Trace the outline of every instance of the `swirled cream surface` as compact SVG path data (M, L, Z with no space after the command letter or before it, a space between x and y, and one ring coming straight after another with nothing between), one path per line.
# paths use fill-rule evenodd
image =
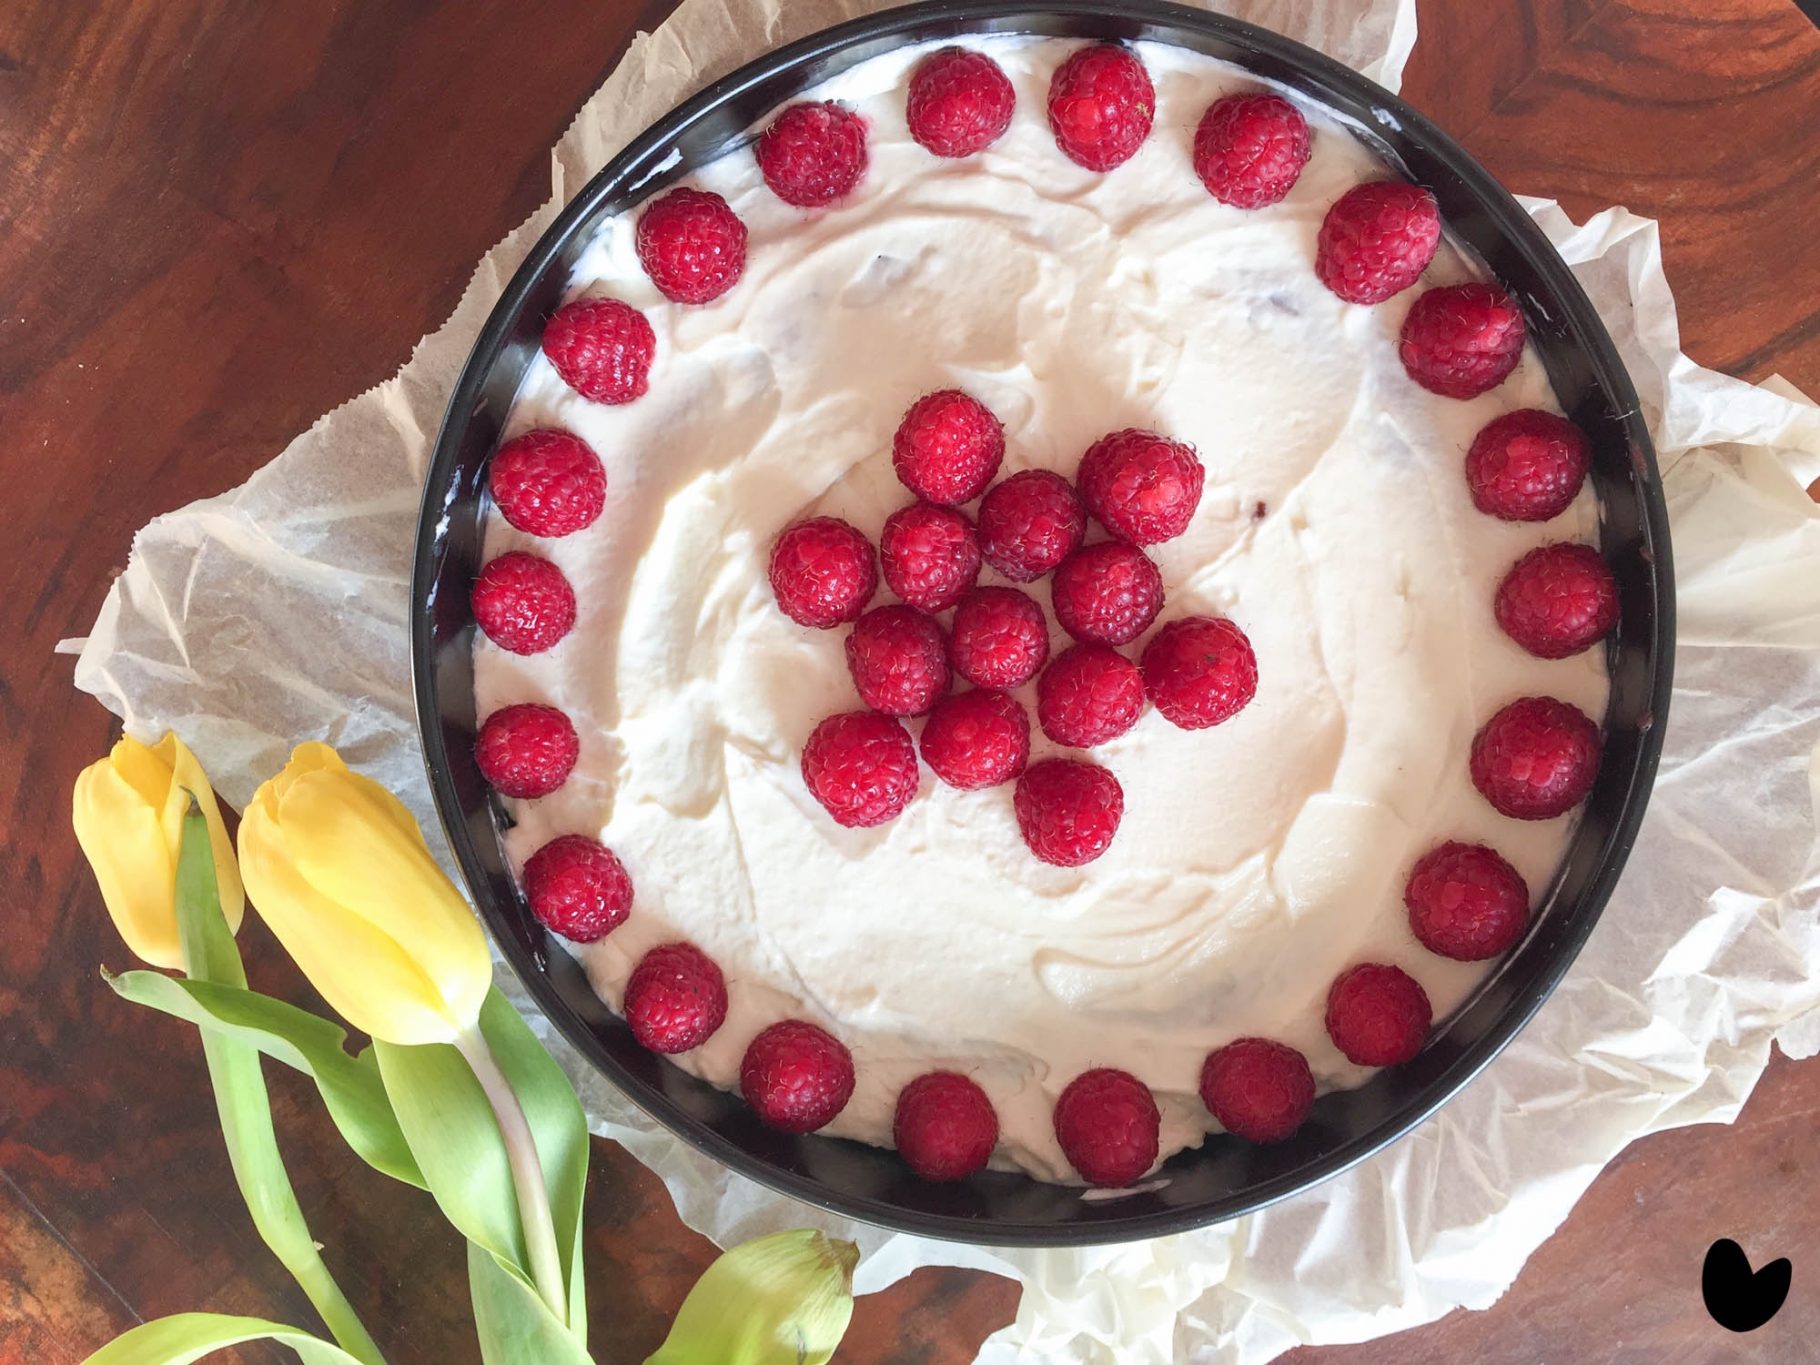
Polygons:
M1397 361L1396 334L1420 287L1370 309L1340 302L1312 270L1323 212L1349 186L1385 173L1347 130L1312 107L1313 158L1285 203L1250 213L1215 202L1190 167L1191 133L1210 100L1258 84L1239 70L1165 45L1138 46L1159 98L1155 130L1132 161L1106 175L1082 170L1057 152L1042 111L1050 74L1075 46L1062 40L980 39L1018 91L1011 130L979 157L938 160L907 136L904 89L918 50L874 59L813 93L849 102L870 124L871 167L853 197L821 212L791 209L766 190L749 150L736 150L685 182L722 193L751 230L745 277L708 307L665 302L637 264L631 214L607 223L577 265L572 294L617 296L645 310L659 339L648 395L619 408L583 401L538 357L515 404L509 428L568 427L598 450L609 476L607 512L579 535L538 542L492 520L487 552L529 547L560 565L580 599L576 629L550 652L525 659L476 644L479 711L533 699L565 709L582 735L579 768L555 796L516 806L507 848L516 865L558 833L595 833L627 863L638 892L629 921L577 954L610 1004L650 946L686 937L716 959L730 984L731 1012L716 1036L678 1064L727 1087L753 1034L792 1015L825 1025L853 1050L858 1088L828 1132L888 1144L896 1092L917 1073L947 1067L974 1075L997 1106L1003 1137L994 1163L1073 1180L1050 1127L1054 1097L1081 1070L1108 1065L1136 1073L1161 1103L1165 1156L1214 1127L1195 1090L1207 1051L1245 1034L1278 1038L1304 1051L1323 1090L1361 1081L1324 1034L1324 996L1338 972L1369 959L1411 971L1445 1019L1487 970L1429 954L1410 934L1400 888L1412 861L1444 838L1484 841L1505 854L1541 900L1566 846L1572 817L1530 824L1500 818L1469 784L1467 750L1478 725L1515 696L1546 692L1602 716L1607 686L1601 651L1554 663L1528 657L1493 622L1494 585L1518 556L1542 542L1594 537L1592 495L1546 526L1505 525L1473 509L1461 470L1470 438L1499 411L1556 404L1533 353L1495 392L1463 403L1421 391ZM1255 701L1226 725L1187 733L1149 710L1129 733L1093 752L1123 783L1126 815L1108 854L1074 871L1039 864L1018 836L1010 788L957 792L928 774L903 815L875 830L839 829L805 790L798 757L818 719L859 705L843 661L844 632L799 628L776 608L765 576L770 542L795 519L832 513L876 538L886 516L908 500L888 454L898 417L919 394L953 385L979 396L1005 423L1008 473L1035 466L1071 475L1089 442L1122 426L1149 426L1195 445L1208 475L1189 533L1153 550L1168 591L1160 622L1199 612L1231 616L1253 640L1261 676ZM1477 272L1446 244L1423 283L1453 283Z

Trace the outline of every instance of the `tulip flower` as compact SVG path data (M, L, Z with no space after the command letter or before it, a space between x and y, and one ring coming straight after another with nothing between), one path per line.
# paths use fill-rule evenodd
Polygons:
M237 931L243 917L244 897L233 849L209 782L194 756L172 732L150 747L128 736L117 741L109 755L81 771L74 788L72 818L77 839L98 880L106 908L127 945L139 959L162 969L179 970L183 965L175 903L176 872L184 819L192 795L206 820L221 906L231 930Z
M376 782L350 771L332 747L304 742L281 772L258 789L243 815L238 848L247 890L257 909L303 972L337 1011L371 1036L395 1044L457 1043L472 1033L491 981L491 963L485 937L463 897L432 858L416 821L398 800Z

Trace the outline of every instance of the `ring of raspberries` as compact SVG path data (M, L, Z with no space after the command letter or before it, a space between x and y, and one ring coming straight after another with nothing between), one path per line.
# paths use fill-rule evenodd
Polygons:
M1127 795L1108 763L1078 752L1033 753L1034 734L1067 751L1113 746L1154 708L1159 722L1193 732L1232 722L1260 688L1259 651L1233 618L1168 612L1168 581L1148 551L1192 529L1208 473L1192 444L1154 429L1115 429L1084 449L1073 472L1024 467L1003 477L1008 433L978 396L948 387L910 401L890 444L891 465L910 498L872 535L836 515L811 514L780 531L766 567L778 610L805 631L845 629L844 655L861 708L822 718L803 741L803 787L834 825L873 839L923 792L918 755L940 785L1006 802L1033 857L1068 878L1114 849ZM680 186L655 197L636 217L636 254L661 300L650 314L621 299L578 297L551 316L541 345L554 372L582 402L613 405L637 402L662 375L663 310L710 305L738 285L747 265L748 227L722 196ZM599 454L567 430L520 432L493 456L489 492L519 543L484 565L472 586L473 617L493 647L524 656L560 649L579 613L559 541L586 532L606 510L607 473ZM1497 709L1471 742L1470 781L1498 815L1515 820L1563 819L1586 797L1598 777L1602 743L1598 723L1562 699L1527 695ZM1389 180L1355 185L1328 207L1308 266L1344 308L1375 308L1416 287L1436 257L1444 224L1432 193ZM1512 949L1530 924L1531 894L1522 874L1488 845L1447 839L1413 861L1403 888L1412 945L1453 961L1487 961ZM1526 342L1523 309L1494 281L1430 286L1403 310L1395 347L1412 384L1464 401L1492 390L1517 368ZM1592 456L1588 436L1562 416L1531 407L1492 417L1466 452L1461 493L1487 517L1540 524L1565 514L1580 495ZM1622 607L1614 577L1594 546L1566 541L1536 548L1511 567L1485 608L1521 652L1552 661L1592 648L1618 627ZM1192 168L1223 212L1262 213L1291 197L1315 146L1304 115L1283 96L1255 91L1213 100L1193 133ZM1111 43L1083 46L1054 73L1044 111L1058 151L1086 174L1108 174L1144 150L1157 116L1155 91L1137 53ZM1066 1080L1052 1107L1056 1147L1088 1184L1127 1187L1147 1175L1160 1153L1160 1106L1142 1079L1101 1066ZM813 1133L837 1119L856 1088L852 1052L822 1025L785 1018L749 1040L737 1084L760 1121L786 1133ZM839 102L800 102L779 111L752 148L770 194L804 215L829 211L867 190L869 125ZM1208 1051L1197 1088L1208 1115L1229 1134L1260 1144L1291 1139L1315 1104L1317 1079L1304 1052L1277 1039L1241 1036ZM1016 114L1016 88L992 57L957 46L926 56L908 78L908 132L932 157L977 157L1006 133ZM988 1165L999 1140L999 1117L981 1084L959 1071L930 1070L897 1091L892 1139L910 1168L930 1181L960 1180ZM626 980L622 1012L640 1045L669 1056L700 1048L728 1018L729 982L698 945L665 941L643 953ZM1366 960L1332 981L1322 1022L1335 1053L1356 1067L1397 1066L1423 1049L1434 1020L1427 992L1402 964ZM585 944L614 931L634 911L634 881L619 857L587 834L560 834L529 856L522 873L529 911L552 932ZM480 773L505 798L536 801L563 786L584 742L562 710L529 700L488 714L474 744ZM1052 624L1073 639L1052 653ZM1048 576L1048 613L1033 588ZM873 605L882 582L896 601Z

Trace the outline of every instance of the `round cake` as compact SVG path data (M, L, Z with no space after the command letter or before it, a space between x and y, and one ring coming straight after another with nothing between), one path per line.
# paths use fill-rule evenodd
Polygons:
M988 1163L1050 1180L1126 1187L1212 1131L1267 1143L1293 1134L1314 1096L1408 1059L1473 991L1547 896L1597 766L1616 593L1600 558L1584 437L1562 418L1513 301L1446 237L1434 205L1322 111L1231 66L1173 47L1001 37L899 51L854 67L766 119L746 143L600 227L519 393L493 466L485 568L475 584L478 759L515 821L505 840L528 899L646 1046L745 1098L774 1126L897 1146L920 1175L951 1180Z

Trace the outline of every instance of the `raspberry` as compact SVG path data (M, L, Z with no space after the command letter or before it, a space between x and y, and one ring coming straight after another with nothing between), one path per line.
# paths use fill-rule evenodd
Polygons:
M1202 729L1223 723L1244 708L1256 694L1257 666L1254 651L1244 632L1229 619L1191 616L1173 621L1161 628L1146 646L1139 662L1147 694L1164 718L1183 729Z
M1404 898L1412 931L1424 946L1444 957L1460 961L1480 961L1500 956L1519 938L1530 914L1529 890L1520 874L1500 855L1486 846L1446 841L1417 860L1406 882Z
M766 185L783 201L796 207L822 207L849 194L860 182L868 163L865 119L834 102L805 102L786 107L760 136L753 149Z
M1384 181L1357 185L1338 199L1327 212L1317 238L1316 272L1321 281L1342 300L1361 305L1376 305L1414 284L1435 256L1441 233L1441 219L1434 197L1421 187L1402 182Z
M1057 623L1077 641L1122 645L1134 639L1152 624L1164 602L1160 571L1142 551L1127 543L1109 540L1079 549L1056 569L1051 585L1052 603Z
M541 429L526 432L497 449L490 462L489 483L492 498L509 525L528 534L553 538L567 535L593 524L605 506L606 476L602 464L591 448L578 437L564 431Z
M1515 369L1524 347L1526 328L1520 306L1501 288L1493 284L1470 283L1429 289L1412 306L1402 327L1399 354L1407 373L1419 386L1445 397L1468 399L1493 389Z
M836 714L818 723L805 744L801 762L805 782L814 798L844 827L872 827L898 816L915 794L918 784L915 750L908 733L898 721L873 711Z
M1493 418L1475 437L1464 466L1474 505L1483 513L1508 521L1545 521L1569 508L1584 482L1590 461L1590 444L1583 431L1565 419L1540 409L1522 409Z
M1353 967L1337 977L1329 991L1325 1023L1332 1041L1349 1060L1359 1065L1377 1067L1396 1065L1412 1059L1421 1049L1432 1020L1432 1009L1425 991L1411 976L1395 966L1369 963Z
M981 402L958 390L948 389L927 394L909 406L893 437L893 465L900 480L918 497L941 505L960 505L979 496L995 476L1003 458L1005 442L1001 423Z
M633 884L618 857L595 840L584 835L570 834L551 839L526 861L523 871L525 894L533 914L544 926L570 940L586 943L598 941L626 919L633 901Z
M1577 543L1561 543L1536 548L1517 562L1502 580L1494 599L1495 616L1501 628L1525 650L1543 659L1561 659L1581 652L1609 634L1618 622L1619 602L1613 575L1594 546Z
M1152 1094L1135 1076L1120 1070L1100 1067L1081 1074L1068 1084L1056 1102L1053 1118L1055 1134L1065 1156L1088 1184L1105 1187L1123 1187L1138 1181L1156 1161L1159 1150L1160 1112Z
M571 773L579 754L579 738L570 720L562 711L546 705L526 703L507 706L491 714L482 725L475 744L475 760L485 780L505 797L535 800L558 789Z
M906 505L886 520L881 537L881 556L886 583L902 600L919 609L933 614L951 607L974 585L980 571L981 555L973 525L962 512L927 502Z
M1147 430L1125 429L1099 439L1083 455L1076 480L1087 510L1114 538L1145 546L1173 539L1186 529L1201 499L1205 471L1191 447Z
M642 958L629 977L624 996L624 1016L636 1040L648 1050L669 1056L701 1046L719 1028L727 1015L728 997L723 975L715 963L697 947L684 941L655 946Z
M904 1160L920 1177L935 1181L959 1180L985 1167L998 1140L998 1123L993 1107L979 1084L958 1073L937 1071L918 1076L898 1094L892 1138Z
M745 268L747 237L745 225L720 195L678 186L651 203L638 218L635 237L637 255L648 276L665 297L677 303L704 304L722 295L738 281Z
M482 570L472 588L471 605L478 627L496 644L513 654L528 655L548 650L566 636L576 620L576 594L561 570L548 560L519 550L495 557Z
M1025 770L1030 750L1030 725L1023 706L1003 692L979 689L946 698L934 707L921 736L921 756L938 778L951 786L966 790L988 788L1015 779Z
M1012 84L997 63L982 53L957 47L940 50L920 62L911 77L907 101L907 121L910 134L922 147L939 156L955 158L974 155L998 139L1009 126L1016 102Z
M579 299L561 308L546 326L541 347L564 382L584 398L607 404L624 404L645 394L656 345L654 330L642 312L619 300L610 298Z
M1290 1138L1302 1124L1315 1098L1315 1084L1306 1059L1297 1049L1273 1041L1255 1037L1239 1039L1210 1053L1202 1067L1198 1089L1204 1103L1224 1130L1255 1143L1276 1143Z
M846 639L845 648L849 669L859 695L866 705L891 717L926 714L948 690L951 679L944 633L938 623L909 606L893 603L863 614Z
M949 643L951 664L960 676L979 687L1006 689L1018 687L1033 678L1049 657L1049 629L1041 607L1027 595L1015 589L991 586L973 589L960 602L953 617Z
M1116 44L1104 43L1080 48L1059 67L1052 78L1047 107L1049 122L1059 149L1071 160L1092 171L1109 171L1134 155L1151 130L1155 111L1155 90L1144 66L1132 52Z
M1084 748L1106 742L1128 731L1141 714L1145 687L1138 666L1105 644L1085 643L1069 647L1052 662L1038 679L1038 720L1045 735L1058 744Z
M1514 819L1539 820L1560 816L1584 800L1596 778L1603 746L1597 725L1575 706L1550 698L1531 696L1510 703L1490 719L1474 738L1469 759L1472 783L1498 812Z
M1123 812L1123 789L1110 771L1090 763L1069 759L1048 759L1030 766L1018 780L1013 804L1022 837L1038 859L1056 866L1073 867L1093 861L1106 851L1117 831Z
M1048 470L1028 470L1015 474L990 489L980 504L977 529L984 558L1004 576L1016 582L1030 582L1053 569L1082 543L1086 522L1085 509L1073 487L1060 475Z
M1206 188L1216 199L1240 209L1255 209L1278 203L1289 194L1310 157L1311 141L1306 119L1289 101L1275 94L1235 94L1215 101L1204 114L1196 130L1193 146L1193 167Z
M820 517L792 524L777 540L770 559L769 578L780 609L797 624L824 629L857 619L877 589L878 567L871 543L855 528L838 518Z
M854 1065L848 1049L823 1029L801 1020L789 1019L772 1025L760 1032L749 1045L741 1062L740 1085L743 1096L766 1126L789 1133L809 1133L826 1125L844 1108L854 1089Z

